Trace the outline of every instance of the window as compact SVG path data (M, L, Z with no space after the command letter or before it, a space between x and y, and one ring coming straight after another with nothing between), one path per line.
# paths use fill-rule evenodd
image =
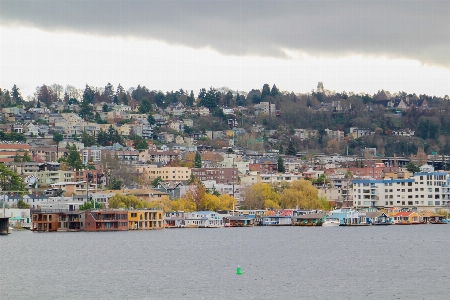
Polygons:
M435 205L440 205L440 201L435 201Z
M433 202L432 201L428 201L428 205L434 205L432 204Z

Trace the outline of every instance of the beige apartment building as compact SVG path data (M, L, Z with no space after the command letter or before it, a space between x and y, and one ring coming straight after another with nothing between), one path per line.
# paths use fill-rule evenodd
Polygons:
M159 168L155 165L135 165L134 167L141 178L145 181L151 181L157 178L157 177L161 177L162 180L167 181L182 181L189 180L191 173L191 169L187 167L161 167Z

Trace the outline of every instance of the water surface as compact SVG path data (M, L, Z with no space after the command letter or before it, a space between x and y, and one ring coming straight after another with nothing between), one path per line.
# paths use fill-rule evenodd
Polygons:
M89 233L33 233L28 231L14 232L8 236L0 236L0 299L230 299L442 299L450 298L450 262L448 258L450 225L393 226L311 228L297 227L274 227L195 229L168 229L156 231ZM238 264L244 273L239 276L235 274Z

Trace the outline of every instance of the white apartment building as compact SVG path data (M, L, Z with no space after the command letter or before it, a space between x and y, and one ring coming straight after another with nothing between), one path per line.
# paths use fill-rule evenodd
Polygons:
M365 208L374 207L379 208L386 207L415 208L419 211L429 210L437 212L440 209L446 209L450 208L450 176L447 172L439 171L433 171L429 172L421 172L415 173L413 177L406 179L385 179L381 180L367 179L357 179L352 181L353 185L353 196L354 206L358 208Z

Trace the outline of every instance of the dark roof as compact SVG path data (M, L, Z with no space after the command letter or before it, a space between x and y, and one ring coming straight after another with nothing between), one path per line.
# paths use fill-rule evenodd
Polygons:
M229 220L253 220L253 218L249 218L248 216L243 215L241 216L231 216L223 217Z
M383 214L386 215L382 212L366 212L366 217L370 218L374 218L382 216Z
M325 214L323 213L313 213L309 214L299 215L292 218L299 219L319 219L323 218Z

